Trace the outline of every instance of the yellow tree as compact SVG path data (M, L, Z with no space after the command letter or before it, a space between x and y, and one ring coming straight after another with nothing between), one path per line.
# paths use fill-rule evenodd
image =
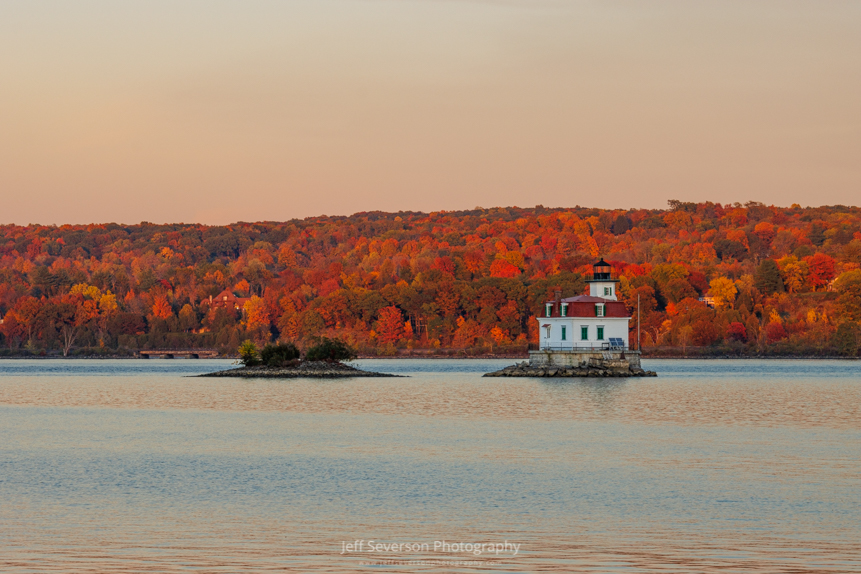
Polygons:
M99 314L97 323L99 344L102 348L105 344L105 340L107 332L107 324L111 317L118 309L118 305L116 301L116 296L108 290L98 298L98 310Z
M716 307L720 307L728 304L732 304L736 298L737 290L734 283L731 279L724 277L717 277L710 282L710 288L709 293L713 298Z
M270 325L270 318L265 300L257 296L253 296L250 300L247 301L243 307L244 315L244 321L246 329L249 333L257 333L262 335L264 331L268 329Z
M103 314L107 315L116 311L118 307L116 300L116 296L109 290L104 294L100 296L98 303L99 311Z
M84 283L80 283L73 286L70 290L69 295L82 297L82 308L86 308L89 315L88 321L92 320L98 332L98 340L100 347L104 347L107 330L107 323L112 314L118 309L115 295L109 290L103 293L98 287Z
M784 284L790 293L796 293L804 290L807 284L807 277L809 273L809 265L804 261L800 261L795 255L790 255L776 261L780 269Z
M69 292L72 295L80 295L87 299L97 301L101 298L102 294L98 287L84 283L73 285Z

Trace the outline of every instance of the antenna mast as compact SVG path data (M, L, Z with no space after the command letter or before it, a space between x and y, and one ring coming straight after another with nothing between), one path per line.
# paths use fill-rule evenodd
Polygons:
M641 351L640 328L640 295L638 292L637 305L637 351Z

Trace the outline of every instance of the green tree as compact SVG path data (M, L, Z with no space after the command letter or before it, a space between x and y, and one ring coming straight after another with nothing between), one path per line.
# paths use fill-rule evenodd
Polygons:
M300 355L298 348L291 343L280 343L282 344L266 345L260 353L261 362L269 367L281 367L286 366L292 361L299 359Z
M185 304L181 309L179 313L179 325L182 330L188 332L196 328L197 326L197 316L194 310L190 304Z
M240 356L240 363L247 367L259 365L261 363L260 358L256 344L250 340L246 340L239 345L238 352Z
M754 285L759 291L765 294L781 293L784 292L784 286L781 274L780 269L775 261L771 259L765 259L759 266L756 271L754 278Z
M619 215L615 220L612 225L612 233L615 235L621 235L627 232L631 228L631 224L628 218L623 215Z
M306 353L306 360L313 361L348 361L356 358L357 354L355 350L344 342L338 339L333 339L321 337L318 343L309 349Z
M832 340L832 344L839 354L846 356L857 356L861 350L861 327L858 323L847 321L840 324L833 336Z
M813 222L808 233L808 238L814 246L819 246L823 244L825 240L824 228L820 225Z

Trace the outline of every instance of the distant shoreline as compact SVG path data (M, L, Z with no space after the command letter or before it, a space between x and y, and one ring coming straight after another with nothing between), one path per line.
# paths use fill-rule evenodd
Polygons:
M859 361L861 357L827 356L771 355L767 356L746 355L742 356L729 355L719 356L658 356L642 355L640 359L647 360L792 360L826 360ZM189 361L212 360L236 360L239 358L231 356L215 357L205 359L183 358L162 359L154 358L142 359L141 357L124 355L79 355L66 357L54 355L47 355L43 356L0 356L0 361L7 360L64 360L128 360L133 359L153 361ZM511 355L466 355L462 356L450 355L358 356L357 360L423 360L427 359L438 360L467 360L523 360L529 357L521 354L513 354Z

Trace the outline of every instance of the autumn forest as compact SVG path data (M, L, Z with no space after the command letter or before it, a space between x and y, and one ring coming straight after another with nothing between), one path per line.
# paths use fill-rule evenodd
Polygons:
M639 298L641 347L646 355L805 356L857 356L861 347L861 208L840 206L810 208L670 201L666 210L605 210L585 208L501 208L454 212L359 213L352 216L214 226L187 224L0 226L0 354L8 356L53 355L133 355L137 350L209 348L232 355L244 340L293 342L304 349L320 336L341 338L365 356L428 353L454 356L524 352L538 337L537 315L558 288L565 297L584 294L592 263L601 256L613 265L621 297L634 315ZM631 322L630 346L637 346L636 320Z

